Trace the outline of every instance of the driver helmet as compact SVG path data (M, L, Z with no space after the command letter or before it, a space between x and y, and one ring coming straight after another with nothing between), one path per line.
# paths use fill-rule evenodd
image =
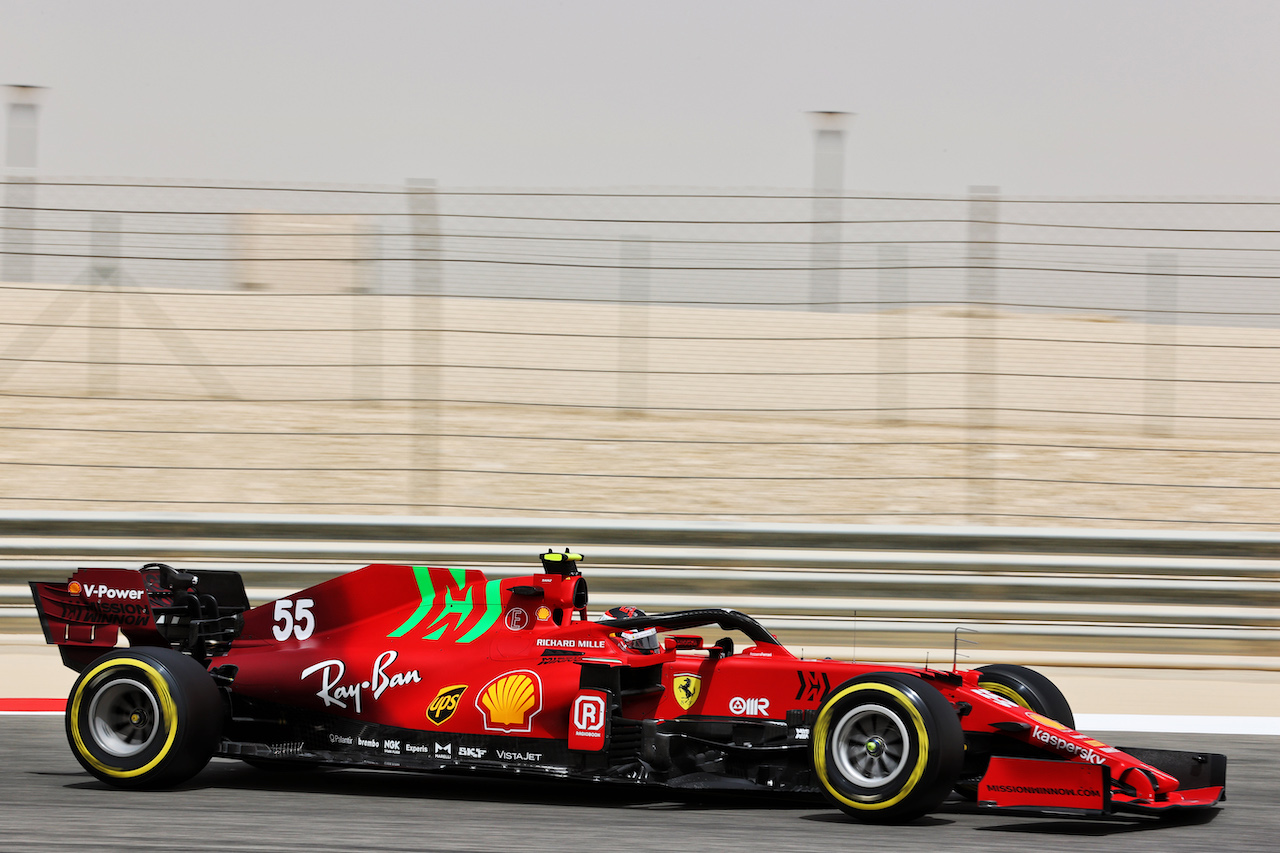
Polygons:
M660 649L657 638L657 630L654 626L639 630L621 632L620 637L626 646L632 650L644 654L656 652Z
M620 632L619 636L623 644L630 650L644 654L653 653L659 650L656 627L647 628ZM601 617L602 621L606 621L635 618L647 615L643 610L633 606L621 606L608 609Z
M644 611L636 607L627 605L629 606L618 606L609 609L602 614L601 620L613 620L640 617L647 615Z

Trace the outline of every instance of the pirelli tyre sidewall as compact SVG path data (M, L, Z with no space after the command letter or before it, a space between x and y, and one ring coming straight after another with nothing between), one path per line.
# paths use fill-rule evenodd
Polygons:
M75 682L67 703L66 731L73 754L85 769L102 781L117 787L142 788L176 785L196 774L207 764L219 742L223 717L223 700L207 671L197 661L167 648L134 648L110 652L89 665Z
M995 664L979 667L979 687L1013 701L1019 705L1075 729L1074 715L1068 701L1057 686L1047 677L1029 668L1011 664Z
M818 783L829 800L846 813L866 822L900 822L915 819L935 809L949 794L961 769L965 738L956 711L935 687L915 676L895 673L873 673L849 680L832 692L819 709L811 740L813 766Z

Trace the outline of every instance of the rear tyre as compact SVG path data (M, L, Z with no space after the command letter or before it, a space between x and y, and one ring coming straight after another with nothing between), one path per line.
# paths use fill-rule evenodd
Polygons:
M1027 667L1009 664L995 664L978 668L979 687L1011 700L1026 708L1074 729L1075 725L1073 713L1068 701L1059 689L1050 679Z
M84 768L101 781L120 788L152 788L176 785L194 776L207 764L219 742L224 714L222 698L207 671L196 661L171 649L142 647L109 652L89 665L75 682L67 703L66 734L74 755Z
M882 823L911 821L935 809L950 793L962 766L965 739L956 711L936 688L916 676L896 673L872 673L846 681L822 703L812 733L812 759L816 777L826 796L837 808L862 821Z

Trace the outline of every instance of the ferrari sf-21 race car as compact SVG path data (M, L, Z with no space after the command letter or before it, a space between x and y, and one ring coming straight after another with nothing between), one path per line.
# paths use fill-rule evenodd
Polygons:
M1018 665L941 669L797 658L755 619L731 609L699 609L648 615L634 608L617 608L592 620L579 554L541 554L541 572L493 580L479 571L376 563L260 606L250 607L240 574L223 570L182 571L154 562L139 569L81 568L65 583L31 583L44 634L78 675L64 717L71 750L86 770L105 783L125 788L171 786L191 778L215 755L265 767L353 767L453 773L505 774L690 789L822 794L840 810L863 821L901 822L930 813L954 792L987 807L1055 814L1168 813L1215 806L1224 796L1226 756L1202 752L1117 748L1075 730L1069 702L1046 677ZM116 648L121 632L130 646Z

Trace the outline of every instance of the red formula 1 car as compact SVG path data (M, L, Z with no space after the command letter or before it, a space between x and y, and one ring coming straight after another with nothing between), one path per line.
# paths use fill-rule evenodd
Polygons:
M67 703L66 730L75 757L98 779L123 788L174 785L194 775L215 755L265 766L346 766L434 772L511 774L697 789L822 793L838 808L863 821L903 821L927 814L955 790L985 806L1055 814L1156 813L1215 806L1224 796L1226 758L1220 754L1115 748L1075 730L1070 706L1049 679L1017 665L944 670L797 658L752 617L729 609L704 609L649 615L628 607L589 620L587 584L574 553L546 553L539 574L492 580L479 571L376 564L251 609L239 574L227 571L184 572L153 562L140 570L80 568L66 583L31 583L47 641L57 644L67 665L80 672ZM708 644L698 630L739 634ZM116 650L118 631L132 644Z

